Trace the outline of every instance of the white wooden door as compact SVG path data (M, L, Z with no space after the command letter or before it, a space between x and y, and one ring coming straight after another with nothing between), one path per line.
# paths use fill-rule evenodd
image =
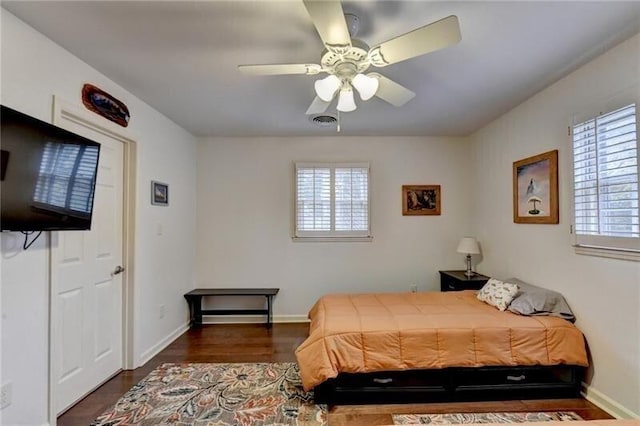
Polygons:
M99 142L101 147L91 230L58 232L53 234L51 258L52 290L51 316L54 339L52 350L53 388L56 413L61 413L119 371L123 367L122 332L123 305L122 291L123 275L114 271L123 264L123 144L106 136L70 124L63 127Z

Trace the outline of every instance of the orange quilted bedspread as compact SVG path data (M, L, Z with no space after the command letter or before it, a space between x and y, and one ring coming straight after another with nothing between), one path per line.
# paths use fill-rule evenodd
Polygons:
M297 348L296 353L304 388L308 390L341 372L356 373L412 369L437 369L451 367L550 365L564 364L588 366L584 337L573 324L560 318L547 316L526 317L509 312L502 312L478 300L474 291L450 292L358 294L338 294L325 296L318 300L309 313L311 321L309 337Z

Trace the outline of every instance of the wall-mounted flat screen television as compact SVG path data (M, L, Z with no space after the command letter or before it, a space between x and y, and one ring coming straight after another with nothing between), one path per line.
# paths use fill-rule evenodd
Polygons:
M100 144L14 110L5 106L1 106L0 117L1 125L0 148L1 159L0 182L0 230L17 231L70 230L90 230L100 150Z

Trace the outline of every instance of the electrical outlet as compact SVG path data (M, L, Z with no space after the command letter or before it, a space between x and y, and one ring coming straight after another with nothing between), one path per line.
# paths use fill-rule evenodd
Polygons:
M411 285L410 288L411 292L413 293L417 293L417 285Z
M165 306L166 305L163 304L159 305L159 315L160 319L163 319L165 315Z
M6 382L0 389L0 409L3 409L12 404L12 382Z

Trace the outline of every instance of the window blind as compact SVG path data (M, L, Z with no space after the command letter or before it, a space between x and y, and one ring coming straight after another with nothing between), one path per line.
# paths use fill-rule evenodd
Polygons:
M614 111L603 114L573 126L574 209L574 228L577 245L622 249L640 250L640 236L638 176L638 145L636 123L636 105L632 104Z
M33 200L44 205L68 209L82 213L90 213L93 202L93 195L92 191L95 166L98 158L98 148L96 147L48 142L45 146L40 164L40 168L34 192Z
M369 237L369 169L368 164L359 163L353 164L345 164L339 163L331 164L297 163L296 168L296 195L295 208L296 218L295 237Z
M368 231L368 169L362 168L336 168L335 173L335 206L336 230L341 231Z
M319 167L306 167L297 169L297 229L300 231L329 231L331 228L331 172L329 168Z

